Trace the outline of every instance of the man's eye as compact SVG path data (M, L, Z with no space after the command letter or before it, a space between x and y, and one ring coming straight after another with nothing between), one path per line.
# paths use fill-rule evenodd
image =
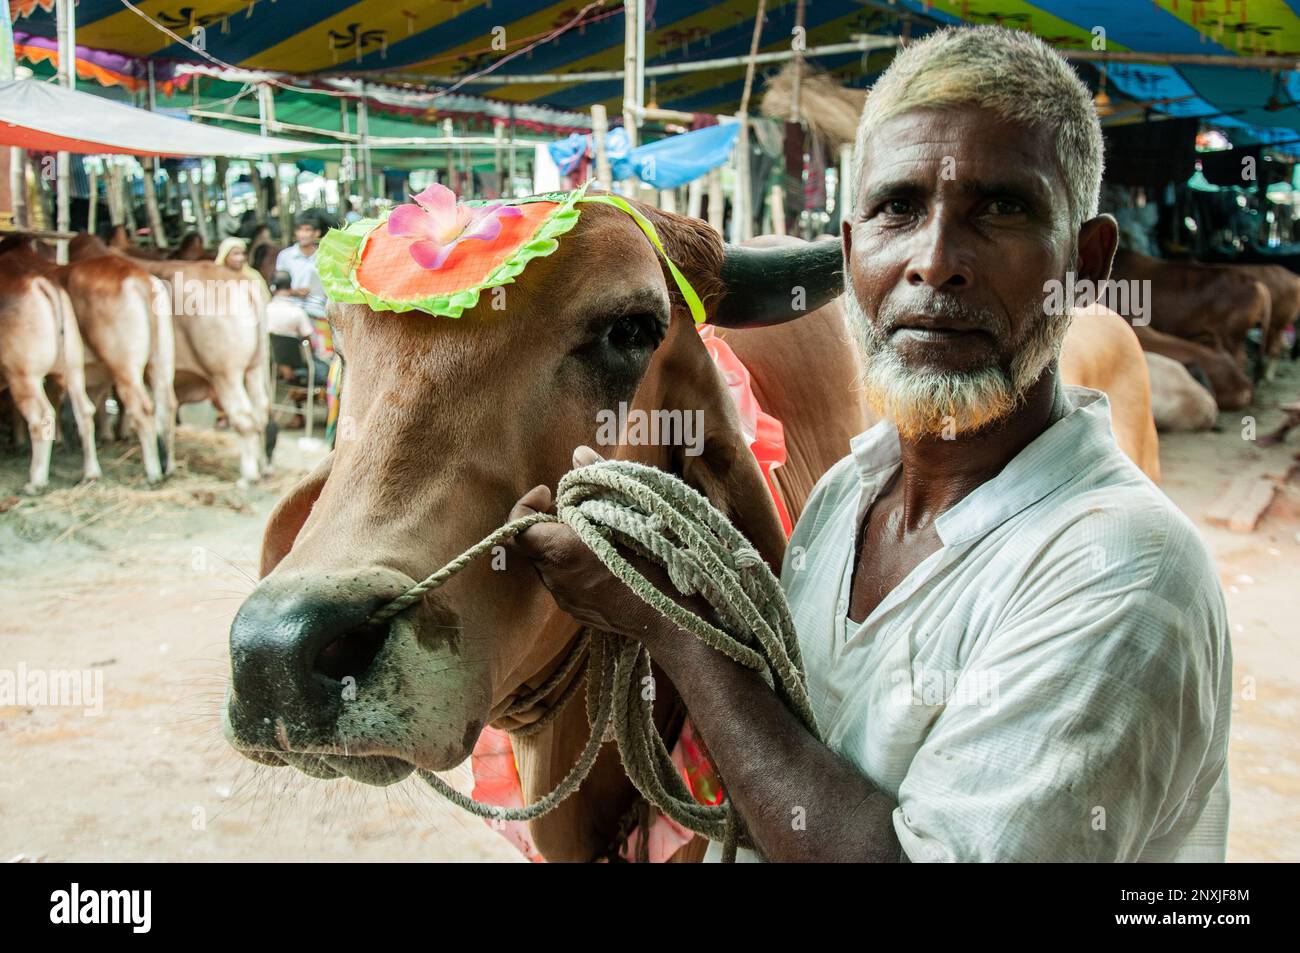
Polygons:
M883 214L893 216L904 216L912 213L912 205L907 199L888 199L880 206L880 210Z
M1005 199L995 199L989 203L988 209L991 214L998 215L1016 215L1023 214L1025 210L1023 205L1017 200L1003 198Z

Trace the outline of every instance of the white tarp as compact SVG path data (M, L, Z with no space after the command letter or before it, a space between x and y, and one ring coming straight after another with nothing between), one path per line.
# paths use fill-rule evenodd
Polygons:
M11 145L39 151L63 151L81 153L112 153L148 156L247 156L312 151L331 147L328 145L248 134L162 115L82 92L68 90L51 83L29 80L0 81L0 145Z

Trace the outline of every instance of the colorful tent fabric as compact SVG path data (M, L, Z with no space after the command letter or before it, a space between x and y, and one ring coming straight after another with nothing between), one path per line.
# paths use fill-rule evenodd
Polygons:
M250 156L309 151L320 148L316 145L272 137L262 137L193 123L34 80L0 81L0 145L17 146L31 150L130 154L144 156Z
M310 4L259 0L139 0L133 4L153 20L191 41L200 38L207 54L235 66L311 75L358 73L437 85L437 78L469 79L456 93L488 96L501 103L579 110L602 101L615 117L621 112L622 81L493 84L481 72L491 67L490 77L621 69L625 28L622 2L576 3L572 0L464 0L433 4L395 4L387 0L314 0ZM1281 70L1300 60L1300 0L927 0L865 4L855 0L819 0L806 4L805 39L808 46L843 42L856 34L901 32L900 12L911 15L910 36L947 23L995 23L1036 33L1060 48L1095 48L1103 29L1106 50L1239 56L1276 56ZM1191 97L1180 102L1154 104L1155 111L1203 117L1263 141L1300 138L1300 82L1289 72L1275 85L1269 71L1209 66L1120 67L1107 66L1111 90L1146 100ZM755 0L653 0L647 3L647 68L701 59L741 56L749 50ZM115 0L78 0L77 43L157 63L212 64ZM682 111L734 112L743 86L744 66L647 77L647 101ZM892 55L883 51L866 57L853 53L818 59L840 82L860 87L870 84ZM795 23L796 0L769 0L759 51L788 50ZM43 0L10 0L16 30L35 37L54 37L54 20ZM435 89L432 109L445 96Z

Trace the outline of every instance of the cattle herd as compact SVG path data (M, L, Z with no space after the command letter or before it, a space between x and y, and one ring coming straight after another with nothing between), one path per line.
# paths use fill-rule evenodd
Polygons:
M225 415L239 440L241 485L247 485L268 471L270 392L265 314L266 288L206 259L201 240L191 235L170 258L135 246L120 227L106 243L84 232L70 242L69 265L55 266L53 247L21 234L0 241L0 403L12 404L15 443L28 439L32 456L25 493L45 490L60 405L66 399L81 444L85 480L101 476L94 439L109 437L106 404L111 395L120 409L119 423L139 440L145 478L155 484L173 471L176 412L179 404L209 400ZM1116 284L1145 289L1141 316L1122 308L1146 356L1150 385L1150 415L1159 430L1195 430L1213 427L1219 411L1238 411L1252 404L1256 384L1270 374L1285 348L1284 331L1300 320L1300 278L1280 265L1221 265L1162 260L1121 249L1111 274ZM1080 328L1073 332L1061 361L1068 381L1106 389L1120 415L1124 382L1115 380L1117 370L1131 376L1132 367L1112 360L1113 342ZM1155 473L1154 448L1125 447L1136 460L1148 454ZM275 255L258 256L270 266Z
M58 410L66 396L82 447L86 481L101 476L94 439L110 437L107 399L115 394L121 424L139 439L144 473L150 483L158 483L173 471L176 412L179 404L209 400L225 415L240 444L240 484L252 483L266 472L270 393L264 286L211 261L143 258L83 232L70 242L68 265L55 266L53 248L26 235L13 235L0 242L0 403L6 390L14 414L14 441L30 440L31 465L24 493L39 493L48 486L51 449L58 429Z
M1258 381L1271 375L1283 354L1286 329L1300 321L1300 277L1280 265L1238 264L1208 264L1158 259L1122 249L1115 258L1111 277L1121 282L1148 282L1150 311L1146 321L1134 322L1134 330L1147 357L1150 370L1153 414L1159 429L1207 429L1215 423L1216 410L1237 411L1251 405ZM1289 357L1296 358L1294 345Z

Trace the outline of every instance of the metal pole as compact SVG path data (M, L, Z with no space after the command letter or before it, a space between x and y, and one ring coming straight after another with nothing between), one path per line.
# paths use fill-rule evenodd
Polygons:
M75 10L72 0L57 0L56 11L56 24L58 55L58 84L69 90L75 89ZM69 152L58 152L56 162L56 230L65 233L70 232L70 193L71 189L70 172L71 158ZM57 263L66 264L68 260L68 242L64 238L57 241Z
M344 139L343 152L340 168L340 215L345 215L350 208L351 190L351 184L355 179L355 163L351 148L346 139ZM340 109L340 132L346 136L350 135L350 117L347 99L341 97L339 101Z

